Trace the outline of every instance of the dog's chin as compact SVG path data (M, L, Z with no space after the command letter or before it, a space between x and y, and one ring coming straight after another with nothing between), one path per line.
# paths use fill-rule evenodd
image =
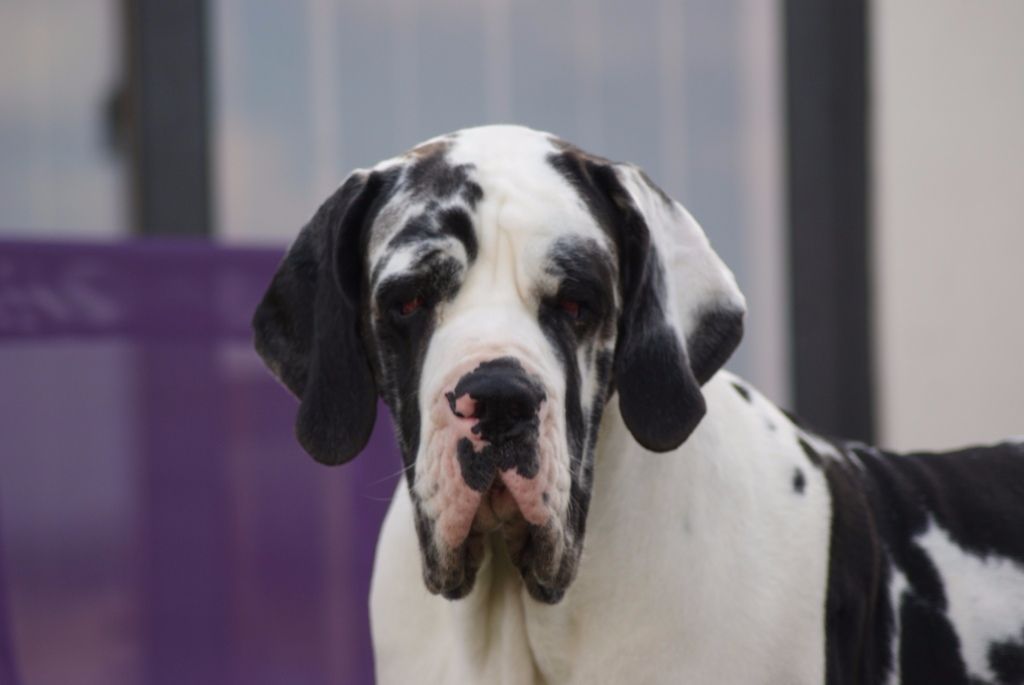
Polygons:
M429 591L451 600L464 598L472 591L478 573L484 561L489 542L493 553L505 555L518 572L529 595L538 602L554 604L560 601L575 576L578 554L567 547L562 526L553 520L544 526L536 526L526 521L500 485L489 490L483 499L469 535L457 548L424 553L424 580Z

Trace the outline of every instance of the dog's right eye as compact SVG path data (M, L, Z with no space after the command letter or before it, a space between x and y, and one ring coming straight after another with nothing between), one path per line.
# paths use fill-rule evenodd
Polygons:
M382 314L394 321L400 323L408 322L430 308L437 300L428 284L419 279L404 280L384 284L378 294L379 310Z
M559 303L560 308L573 320L577 320L581 317L580 305L579 301L570 299L561 299Z
M423 296L417 295L400 303L398 307L398 310L401 316L408 317L423 307L425 302Z

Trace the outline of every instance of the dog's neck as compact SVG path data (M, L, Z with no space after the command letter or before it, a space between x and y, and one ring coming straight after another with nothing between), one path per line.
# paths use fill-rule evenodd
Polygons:
M724 531L747 520L756 471L741 463L743 451L729 448L726 430L736 431L735 417L727 428L721 421L722 402L733 403L735 393L725 387L727 374L706 387L708 414L686 444L671 453L647 453L637 446L624 423L614 396L605 410L595 458L595 475L583 555L577 577L560 604L549 606L530 599L500 540L495 540L471 595L451 607L461 617L467 641L477 641L483 654L487 643L523 640L519 648L529 652L537 670L551 683L567 680L580 648L596 648L585 635L596 622L606 621L611 614L628 626L634 640L638 634L665 623L650 616L662 607L687 606L688 598L669 596L701 591L711 579L698 575L709 559L721 554ZM735 574L735 569L722 568L725 578Z

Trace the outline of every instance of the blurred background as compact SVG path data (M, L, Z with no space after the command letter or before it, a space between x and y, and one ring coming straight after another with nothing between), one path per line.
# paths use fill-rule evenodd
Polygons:
M0 683L372 683L365 599L376 532L401 465L383 416L366 453L342 469L318 467L296 447L290 431L296 403L266 373L250 349L247 320L289 240L345 175L440 133L482 123L510 122L548 130L604 156L636 162L698 218L749 298L748 336L729 366L824 431L896 448L946 448L1024 433L1024 322L1019 262L1024 247L1024 4L1016 0L884 0L838 3L804 0L571 0L560 4L535 0L175 0L0 0Z

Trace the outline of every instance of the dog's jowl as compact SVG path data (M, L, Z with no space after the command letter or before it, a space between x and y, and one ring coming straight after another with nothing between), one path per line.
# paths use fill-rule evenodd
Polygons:
M593 156L549 134L510 125L465 130L432 140L370 169L355 171L321 207L291 246L253 319L257 349L275 375L299 398L296 437L317 461L339 465L358 455L371 433L379 397L392 413L405 468L378 545L370 604L378 677L381 682L637 683L1024 683L1024 447L1018 441L942 455L899 455L823 438L775 407L748 384L721 369L742 337L745 299L695 220L636 167Z

